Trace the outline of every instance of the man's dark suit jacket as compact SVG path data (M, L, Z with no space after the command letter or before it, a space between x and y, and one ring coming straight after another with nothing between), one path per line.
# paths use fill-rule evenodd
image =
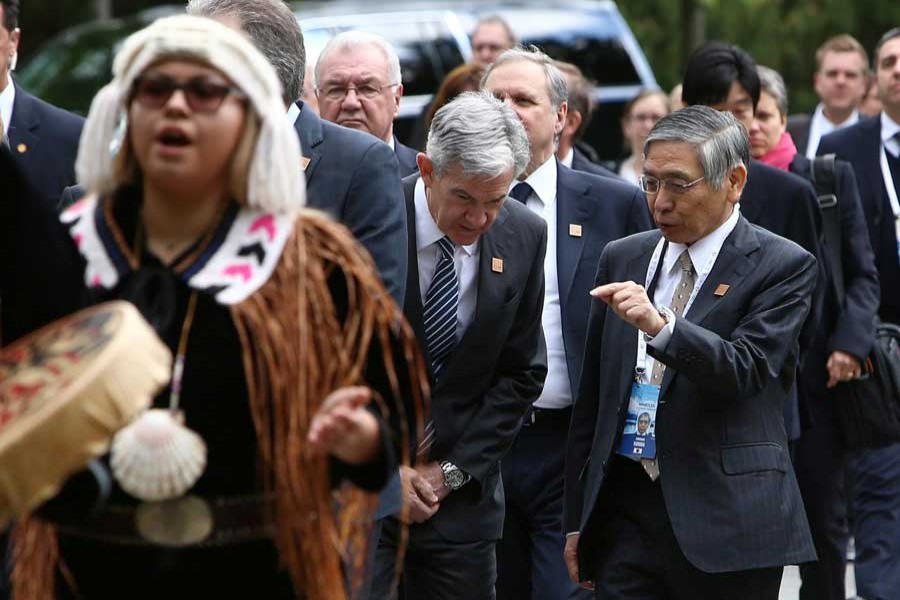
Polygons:
M13 108L8 134L10 147L17 163L22 169L31 184L50 207L56 208L64 188L75 184L75 165L80 137L84 122L83 118L55 107L29 94L16 84Z
M579 171L616 179L621 179L618 175L606 168L591 161L591 160L575 146L573 155L572 170Z
M599 177L569 169L558 163L557 190L557 229L556 233L557 259L557 275L560 298L562 333L571 388L573 397L577 391L581 373L586 330L590 308L589 291L592 287L600 254L607 243L654 227L643 191L617 178ZM580 226L580 235L573 235L571 225Z
M801 113L788 116L787 124L787 131L791 136L799 154L805 156L808 144L812 118L812 114Z
M401 178L405 178L413 174L419 173L416 158L419 152L399 142L395 135L394 140L394 151L398 159Z
M845 289L844 305L840 304L834 285L829 285L825 291L821 324L805 357L801 380L802 390L816 399L807 405L808 409L824 408L827 377L826 362L832 352L838 350L849 353L863 362L868 355L874 342L874 317L877 312L880 294L878 276L867 232L865 216L863 212L852 167L849 163L839 160L836 164L834 187L840 218L842 271ZM798 153L790 165L790 172L811 181L812 161Z
M897 242L891 208L880 166L881 130L880 117L863 118L856 124L824 136L818 150L819 154L835 153L838 157L851 163L854 170L862 206L881 284L881 292L879 314L882 320L893 323L900 323L900 275L900 261L898 261Z
M713 573L801 563L816 558L788 450L781 412L795 375L798 357L798 336L810 305L810 296L816 280L815 259L795 244L750 224L741 216L685 319L678 318L670 341L663 351L648 348L650 355L668 365L661 386L656 433L661 489L674 533L684 555L698 570ZM606 471L624 425L635 365L638 333L599 300L593 301L588 332L584 373L572 417L566 460L565 530L581 532L578 548L581 573L588 579L596 567L594 552L605 517L594 510ZM660 232L651 230L608 244L600 259L596 284L626 281L643 282ZM721 284L730 286L724 295L714 294ZM653 298L654 281L647 295Z
M748 179L741 198L741 213L749 221L798 244L817 259L818 276L813 294L812 305L800 336L801 361L806 361L806 350L812 343L821 319L826 291L829 284L829 273L827 257L823 243L821 214L815 192L811 184L797 175L775 168L755 160L751 160L748 169ZM796 439L801 433L801 420L796 388L785 406L786 425L790 439Z
M429 522L446 539L453 543L500 539L504 517L504 498L499 462L511 446L525 412L541 391L546 374L546 357L541 326L544 290L543 268L547 239L546 224L521 203L507 199L491 228L481 237L477 297L474 319L458 343L438 382L432 381L431 411L435 429L435 440L428 459L450 461L473 478L466 485L449 495ZM423 310L417 266L414 190L418 175L404 179L409 239L409 267L404 311L430 363L424 343ZM502 259L502 273L493 268L493 259Z
M305 110L303 102L297 101L301 111L294 125L300 139L303 156L310 160L305 170L308 206L325 211L348 228L370 253L386 287L399 305L403 302L407 272L405 211L397 159L388 145L368 134L342 127L321 119L312 110Z

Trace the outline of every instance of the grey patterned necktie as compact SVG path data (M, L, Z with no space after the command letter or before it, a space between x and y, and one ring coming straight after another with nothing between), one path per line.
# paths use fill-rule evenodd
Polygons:
M669 307L676 316L682 317L687 304L695 286L696 276L687 248L679 257L682 274L673 294ZM656 480L660 473L656 458L650 459L645 458L640 460L643 467L652 480ZM651 384L660 386L666 366L660 361L656 360L651 373Z

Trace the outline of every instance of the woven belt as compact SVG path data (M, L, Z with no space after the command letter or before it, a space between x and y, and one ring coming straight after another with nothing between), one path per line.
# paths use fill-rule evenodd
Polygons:
M82 523L58 525L57 529L62 534L111 544L132 546L199 547L219 546L270 539L274 538L274 496L257 495L211 498L188 496L162 502L149 502L133 505L108 505L97 515Z

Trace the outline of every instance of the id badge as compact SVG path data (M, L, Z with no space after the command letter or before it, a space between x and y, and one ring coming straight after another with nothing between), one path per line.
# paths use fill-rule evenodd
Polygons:
M630 458L637 460L644 458L651 459L656 457L655 427L660 387L655 385L634 382L632 385L627 415L618 453Z

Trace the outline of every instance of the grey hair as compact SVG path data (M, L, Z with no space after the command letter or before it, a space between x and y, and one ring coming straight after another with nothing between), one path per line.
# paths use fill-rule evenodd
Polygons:
M390 84L402 84L402 78L399 58L393 46L385 39L377 34L359 31L345 31L330 39L319 55L315 68L315 82L317 86L321 79L321 67L327 55L334 51L343 50L352 50L368 46L373 46L379 49L385 58L388 68L388 75Z
M653 142L662 141L686 143L694 147L708 184L714 189L721 189L729 172L737 166L749 164L750 154L748 135L744 126L729 112L721 112L704 105L693 105L669 114L657 122L646 139L643 152L645 156Z
M785 117L788 112L788 99L787 92L784 80L778 72L766 66L758 65L757 70L760 81L761 91L769 94L775 101L780 114Z
M306 57L303 36L298 21L289 7L281 0L189 0L186 9L189 15L213 18L227 16L235 17L240 23L242 30L275 68L283 88L286 102L290 103L298 99L302 95L305 72Z
M568 84L565 76L556 65L554 60L534 46L527 47L517 46L501 53L493 64L489 65L481 81L481 87L483 87L493 71L502 65L520 61L527 61L541 66L544 72L551 104L554 110L558 110L562 103L568 101Z
M503 102L495 98L487 91L463 93L437 111L431 123L426 146L426 152L433 165L436 176L441 176L454 166L459 166L466 175L498 176L511 169L516 178L524 171L530 161L530 147L524 127L513 110Z

